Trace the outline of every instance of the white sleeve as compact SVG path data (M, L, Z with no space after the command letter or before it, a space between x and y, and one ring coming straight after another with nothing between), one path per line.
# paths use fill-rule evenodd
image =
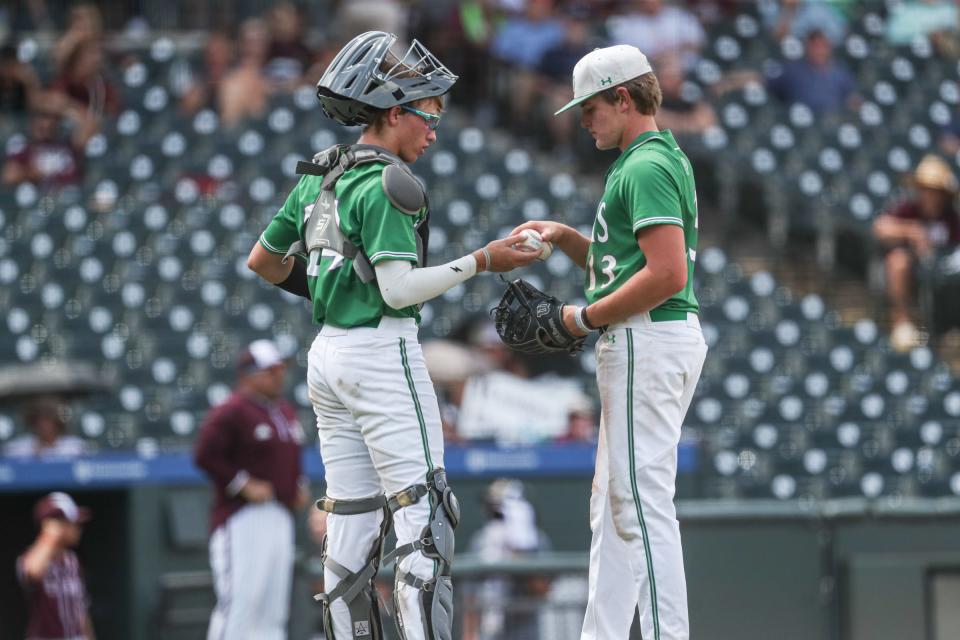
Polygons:
M399 309L421 303L434 298L476 274L477 263L473 255L467 255L440 266L417 268L410 262L405 260L383 260L375 265L376 277L381 294L386 304L395 309Z

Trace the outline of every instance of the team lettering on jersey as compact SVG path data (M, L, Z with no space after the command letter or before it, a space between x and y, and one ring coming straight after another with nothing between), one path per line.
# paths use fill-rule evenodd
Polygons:
M593 241L603 245L609 238L609 231L607 222L604 216L604 212L607 204L602 200L598 206L594 228ZM607 278L599 287L604 288L614 283L616 277L615 270L617 262L613 255L606 254L600 259L601 265L601 273ZM594 268L594 263L593 254L591 251L588 256L587 268L589 280L588 290L593 290L597 288L597 275Z
M669 310L697 312L698 306L692 285L699 220L696 192L691 164L679 148L669 131L642 133L621 155L606 174L603 196L598 204L591 234L591 243L586 257L585 290L587 300L591 303L609 295L645 266L646 258L638 245L638 234L654 225L674 225L682 227L688 266L688 282L685 288L660 305Z

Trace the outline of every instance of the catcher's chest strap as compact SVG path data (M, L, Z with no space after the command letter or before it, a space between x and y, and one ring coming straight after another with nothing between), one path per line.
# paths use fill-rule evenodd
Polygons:
M420 184L399 157L378 146L357 144L349 146L336 145L316 154L311 162L299 161L296 170L297 174L322 177L321 189L312 211L304 221L306 238L292 245L284 257L284 261L294 253L311 250L317 246L329 247L352 261L355 272L364 284L375 280L375 271L363 249L354 244L341 233L335 221L334 208L335 198L333 192L337 181L348 171L358 166L375 162L386 164L382 177L384 192L396 208L409 215L415 215L426 203L426 196ZM427 235L428 231L426 225L427 215L417 228L416 240L419 266L426 266ZM310 220L314 213L319 215L323 212L328 216L323 224L325 228L317 230L318 219Z
M377 162L402 168L405 166L401 158L380 147L373 145L356 144L348 146L336 145L316 154L311 162L298 161L295 172L299 175L312 175L324 178L320 189L332 189L343 174L357 166Z

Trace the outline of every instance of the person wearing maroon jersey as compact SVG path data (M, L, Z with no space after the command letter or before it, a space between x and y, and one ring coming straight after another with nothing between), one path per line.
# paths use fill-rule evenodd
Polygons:
M29 128L25 136L11 138L6 146L7 154L0 170L0 183L5 187L13 187L25 183L31 183L44 190L57 189L80 184L84 176L83 160L85 146L97 130L97 121L87 111L61 94L51 91L39 94L31 109ZM64 128L64 124L69 125L69 134Z
M294 545L293 511L303 507L309 498L308 485L301 472L300 452L303 432L292 406L281 398L284 385L285 362L276 346L270 340L257 340L249 345L239 357L236 389L226 401L211 410L204 422L195 449L195 463L210 477L214 491L211 516L210 559L217 601L208 630L207 640L234 639L279 640L285 639L291 587Z
M16 560L17 576L26 593L29 618L25 640L94 640L92 624L88 612L88 599L82 569L73 548L78 544L82 533L82 525L91 518L89 510L78 506L69 495L55 491L38 502L34 510L34 517L41 529L38 539Z
M890 305L891 332L890 341L895 350L906 351L923 343L922 335L912 319L910 311L915 295L915 272L918 264L928 264L937 256L960 246L960 217L955 204L958 191L958 182L947 162L935 155L928 155L918 164L913 177L914 193L912 197L897 203L891 208L877 216L873 225L873 235L885 252L884 263L887 294Z

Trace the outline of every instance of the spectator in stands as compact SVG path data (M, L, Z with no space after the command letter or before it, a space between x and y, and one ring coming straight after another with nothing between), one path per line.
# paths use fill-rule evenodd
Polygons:
M270 41L266 59L265 73L270 82L275 88L286 91L291 90L304 81L304 75L311 65L313 53L303 40L303 31L304 19L296 5L289 2L282 2L275 5L269 10L267 18L270 34ZM314 85L318 78L313 78Z
M94 640L94 629L88 612L89 602L81 565L73 549L80 543L83 525L91 518L89 510L78 506L68 494L54 491L35 505L34 518L40 530L37 540L17 559L16 572L28 600L28 622L26 638L40 640Z
M859 102L854 79L848 70L834 59L832 46L829 39L822 31L814 30L807 35L805 57L800 60L787 62L783 65L781 73L768 79L767 84L772 94L787 104L800 103L809 107L817 116L841 111L846 108L852 108Z
M83 178L83 150L87 142L96 131L97 125L90 112L77 106L60 94L53 92L40 92L32 110L28 136L21 142L8 141L8 155L2 168L2 185L14 186L27 182L45 189L52 189L78 184ZM60 130L65 119L71 129L68 135Z
M302 508L309 499L309 486L301 471L301 446L303 434L294 409L282 399L286 363L276 346L270 340L256 340L242 352L237 362L237 382L235 392L223 403L212 410L203 424L195 449L195 462L211 479L214 489L214 500L211 514L210 561L214 577L217 601L208 632L208 638L285 638L291 593L294 546L293 510Z
M528 0L521 14L508 16L499 26L491 42L491 52L494 57L503 62L518 69L531 70L537 68L547 50L563 42L565 30L562 20L554 15L554 0Z
M711 105L699 95L693 97L683 94L685 75L682 62L677 54L668 54L655 61L653 66L656 71L662 94L662 104L656 115L656 120L660 129L670 129L680 142L687 135L698 135L717 124L716 114Z
M772 37L778 42L788 35L804 40L810 32L816 30L822 32L834 46L840 44L847 33L847 20L845 14L841 12L838 2L825 2L821 0L781 0L758 3L766 28Z
M238 42L239 54L237 64L222 80L218 97L221 122L227 128L233 127L245 118L262 116L266 109L271 87L264 68L269 44L268 32L263 21L255 17L242 22Z
M496 425L488 425L489 429L480 436L474 433L462 434L458 429L461 409L468 383L483 390L489 390L488 385L481 383L487 374L498 372L501 378L519 381L525 380L531 377L528 367L516 352L506 347L500 339L493 324L488 316L484 315L469 319L454 331L451 339L426 341L422 347L427 368L438 393L445 442L455 442L471 438L485 439L494 437L491 429ZM511 413L512 401L504 399L503 403L488 410ZM486 406L486 402L481 399L477 404Z
M598 438L598 426L594 402L587 394L581 393L571 402L568 408L568 420L566 432L553 441L558 444L573 443L596 443Z
M887 23L887 39L894 45L906 45L918 38L927 38L936 50L945 57L956 58L960 53L960 6L953 0L905 0L891 5Z
M204 49L202 70L194 70L192 80L181 98L180 109L187 114L193 114L206 107L218 108L220 101L220 94L222 82L230 71L233 57L233 43L228 34L221 32L214 32L209 35Z
M683 8L675 6L666 6L663 0L633 0L629 5L629 12L612 15L606 22L611 44L627 44L641 48L651 59L669 53L679 54L687 69L695 63L706 40L705 32L696 16Z
M332 48L337 49L356 35L369 31L381 31L394 34L398 39L398 47L406 46L409 36L407 29L409 13L405 3L398 0L351 0L347 2L339 2L335 17L332 21L333 27L329 33L341 41L335 44Z
M5 445L4 455L21 458L42 458L71 457L83 455L88 447L83 439L67 433L67 419L68 407L61 399L51 396L43 396L27 402L22 409L23 420L29 432L13 439Z
M943 128L940 139L940 146L942 151L949 157L960 156L960 108L955 108L950 122L947 126Z
M95 39L80 40L65 56L58 75L51 85L51 89L64 95L90 112L93 116L98 118L104 115L115 116L120 112L120 94L108 77L103 65L102 45Z
M923 339L910 313L914 295L914 282L915 268L922 264L929 264L937 252L956 247L960 242L960 219L955 203L958 186L957 180L947 163L937 156L929 155L920 162L914 174L914 196L899 203L876 218L873 229L874 236L885 250L884 263L891 321L891 343L897 350L906 350L918 345Z
M429 25L431 48L440 59L447 61L449 68L454 69L460 78L455 91L462 103L475 109L474 118L479 120L478 125L490 124L493 119L493 109L489 99L491 80L489 54L489 45L498 15L491 0L467 0L454 4L435 24Z
M31 100L40 87L39 81L33 67L18 60L17 55L17 48L12 44L8 44L0 48L0 114L8 115L25 115L30 108Z
M444 442L449 443L461 441L462 439L456 428L459 410L461 404L466 383L470 378L487 370L490 365L471 348L454 340L436 339L423 342L422 348L428 371L437 393L439 403Z
M490 51L493 57L509 67L509 90L506 96L509 108L508 126L514 134L524 136L530 135L535 131L534 126L538 119L534 107L537 98L538 78L536 71L546 52L564 41L565 31L563 21L554 14L554 0L528 0L522 14L508 16L499 26L491 42Z
M569 79L576 64L598 42L592 42L591 24L589 20L589 6L585 4L567 6L567 14L564 19L565 33L563 41L547 50L537 68L537 81L535 90L538 95L543 96L545 116L537 118L537 122L546 122L550 132L550 146L555 154L561 157L573 155L571 147L578 128L578 120L572 117L552 117L554 113L569 101Z
M691 12L695 14L702 25L715 24L723 20L728 20L736 16L743 7L743 0L686 0L684 3Z
M531 377L531 373L527 364L521 354L507 347L499 337L495 326L489 317L483 317L472 324L466 336L468 344L480 354L481 359L488 363L488 369L506 372L516 377L526 379Z
M57 67L61 69L80 43L86 42L103 43L103 22L100 10L95 3L81 2L70 7L66 29L57 41L53 49L53 57Z
M542 576L519 575L515 576L491 576L467 591L466 596L467 604L464 616L464 640L521 640L540 637L538 601L543 600L550 589L550 580ZM550 551L551 545L545 533L537 527L534 506L525 498L523 485L519 480L499 479L490 484L484 496L484 508L487 521L470 540L470 550L483 562L500 564Z

